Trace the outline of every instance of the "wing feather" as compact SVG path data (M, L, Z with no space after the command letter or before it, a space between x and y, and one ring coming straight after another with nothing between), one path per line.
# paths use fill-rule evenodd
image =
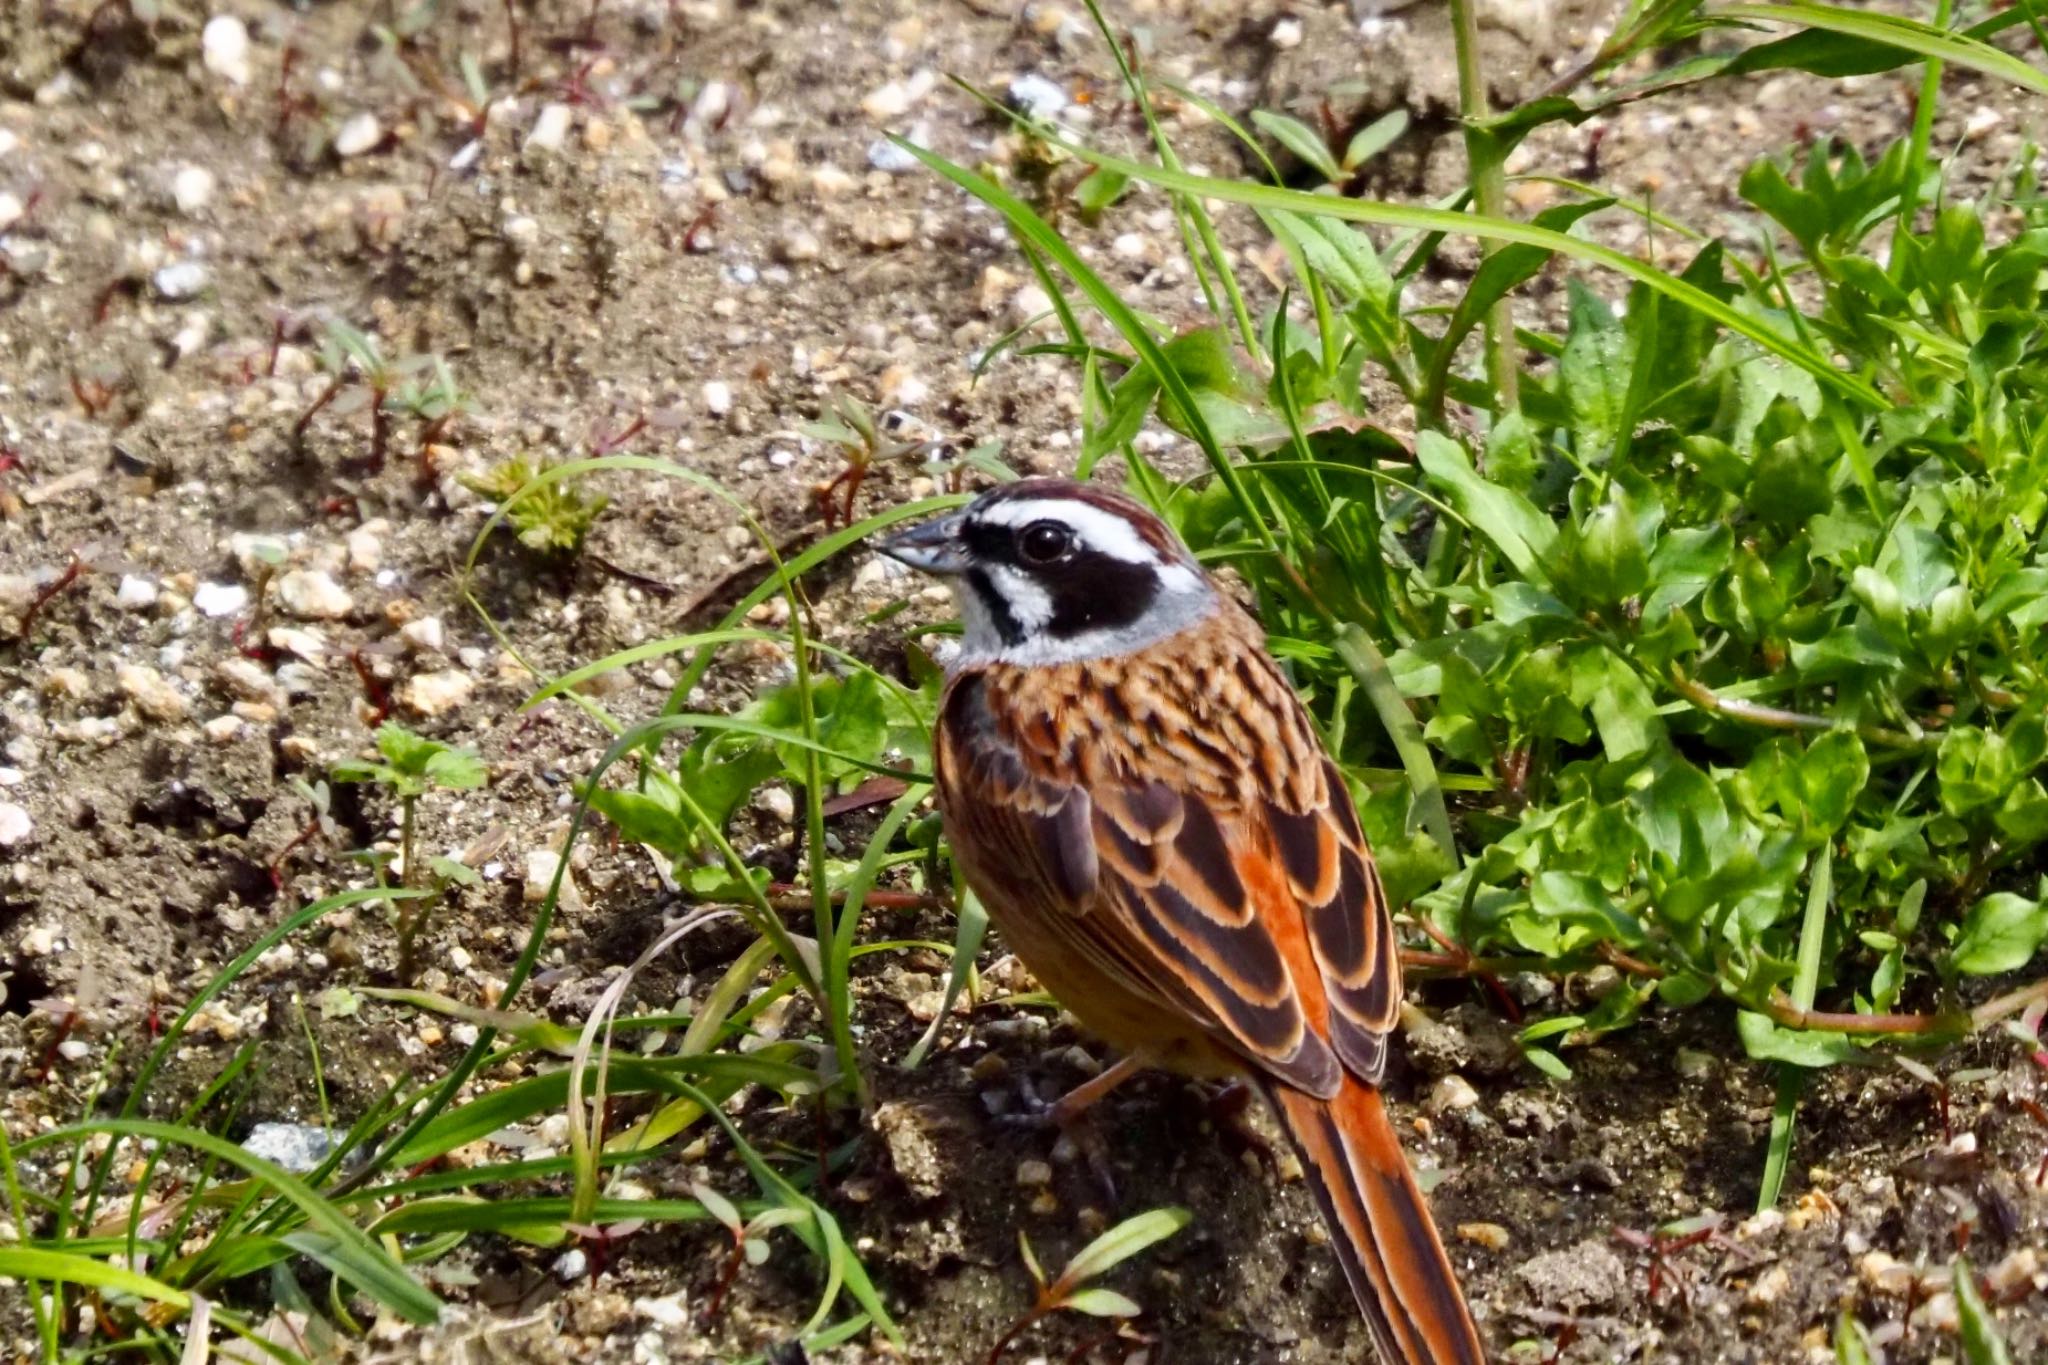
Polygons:
M1400 978L1385 898L1345 786L1276 673L1263 688L1232 688L1234 704L1262 703L1284 709L1259 729L1310 748L1285 762L1263 752L1238 765L1253 789L1234 795L1193 774L1212 775L1226 756L1196 727L1150 731L1151 753L1077 772L1071 746L1054 746L1065 727L1046 723L1047 706L1007 727L989 702L985 673L957 676L942 711L937 763L941 801L1010 897L1034 911L1034 923L1135 989L1178 1010L1274 1078L1325 1098L1337 1092L1343 1068L1373 1083L1381 1077L1400 1002ZM1111 720L1145 711L1110 689L1103 709ZM1019 709L1006 697L1002 716Z

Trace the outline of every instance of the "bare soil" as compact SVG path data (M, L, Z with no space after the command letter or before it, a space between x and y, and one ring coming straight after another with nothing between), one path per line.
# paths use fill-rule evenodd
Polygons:
M564 566L493 539L475 585L503 639L458 594L457 571L487 513L457 476L495 464L634 449L716 476L792 546L822 530L812 489L840 471L836 454L794 430L841 394L906 417L961 449L995 437L1020 470L1070 469L1079 440L1077 374L1060 359L1009 357L976 378L977 355L1044 305L993 215L875 144L893 127L966 164L1011 162L1018 144L945 74L1000 92L1033 75L1079 102L1064 115L1113 145L1135 145L1107 58L1075 5L897 0L549 0L508 7L465 0L443 5L24 1L0 14L0 796L30 822L0 861L0 1118L17 1137L114 1098L156 1022L293 905L364 879L346 851L391 839L391 811L337 788L335 832L294 845L311 812L292 786L363 750L379 708L486 757L489 788L423 807L425 846L453 851L497 829L506 852L425 940L426 987L478 999L508 972L530 920L524 857L561 836L571 790L608 738L573 706L518 710L535 682L626 645L705 626L764 571L728 507L687 482L613 477L586 553ZM1459 981L1417 989L1414 1061L1392 1087L1478 1311L1503 1359L1821 1361L1838 1311L1887 1325L1891 1362L1954 1358L1953 1307L1940 1278L1959 1245L1990 1275L2015 1360L2048 1354L2046 1132L2026 1115L2043 1075L2013 1040L1993 1036L1928 1063L1957 1079L1945 1103L1900 1070L1835 1071L1811 1087L1781 1213L1752 1219L1774 1085L1739 1055L1729 1017L1708 1007L1566 1052L1574 1077L1554 1083L1521 1066L1488 996ZM1018 1182L1053 1141L1001 1116L1080 1080L1102 1055L1063 1021L996 1003L953 1021L929 1067L900 1069L944 963L927 954L864 971L858 1009L878 1099L856 1164L831 1197L922 1362L978 1362L1029 1301L1017 1232L1056 1263L1114 1217L1172 1201L1197 1220L1115 1281L1148 1309L1127 1340L1084 1320L1037 1328L1014 1358L1232 1365L1363 1361L1370 1351L1302 1188L1217 1131L1202 1095L1165 1076L1134 1083L1098 1115L1116 1195L1062 1148L1049 1187ZM724 1234L660 1231L622 1242L598 1272L564 1277L554 1257L488 1241L464 1249L466 1315L433 1334L366 1346L392 1359L735 1360L778 1349L807 1317L817 1284L793 1245L747 1275L711 1327L667 1326L635 1305L670 1296L700 1308L722 1269ZM1112 6L1156 70L1224 104L1353 122L1405 103L1417 119L1368 192L1433 199L1460 182L1443 15L1424 3L1360 28L1341 5L1134 0ZM1835 83L1793 76L1724 84L1533 141L1525 164L1603 182L1704 231L1757 240L1733 186L1750 158L1828 133L1870 148L1906 126L1915 72ZM147 1107L173 1114L251 1033L271 1040L244 1125L317 1113L292 997L392 979L391 927L366 913L271 957L206 1017ZM643 858L587 844L534 1001L572 1021L675 907ZM329 385L315 354L327 316L374 334L387 357L441 355L468 401L443 429L398 417L376 469L371 414L347 393L304 420ZM345 1121L399 1077L447 1065L458 1039L412 1012L370 1003L353 1018L315 1019L330 1104ZM1138 191L1074 239L1143 308L1184 326L1202 305L1162 198ZM1605 11L1542 0L1490 10L1488 41L1501 96L1525 95L1577 58ZM2039 108L1955 76L1936 144L1959 148L1953 193L1967 194L2019 155ZM909 588L852 554L810 585L834 639L884 659L894 631L862 619ZM711 935L638 982L635 1004L663 1009L712 978L740 945ZM731 706L788 669L775 650L728 654L701 701ZM654 663L614 677L604 704L627 718L653 713L674 679ZM645 1182L662 1193L739 1176L716 1140ZM1230 142L1186 109L1171 118L1191 165L1235 169ZM800 839L771 809L748 813L749 848L786 872ZM932 491L909 462L876 468L863 509ZM0 1282L0 1356L33 1358L24 1312ZM1279 266L1249 220L1224 220L1252 281ZM1715 1210L1721 1230L1682 1247L1631 1236ZM240 66L201 40L216 13L246 21ZM873 936L951 940L949 922L885 916ZM1419 293L1450 295L1475 256L1455 245ZM1617 216L1598 231L1631 250L1683 251ZM1525 213L1555 192L1533 181L1515 189ZM882 1359L885 1347L854 1344L819 1358ZM233 588L264 602L214 613ZM273 573L250 537L282 548Z

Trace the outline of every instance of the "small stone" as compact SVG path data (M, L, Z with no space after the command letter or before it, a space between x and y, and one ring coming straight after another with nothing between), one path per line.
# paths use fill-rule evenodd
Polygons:
M20 196L12 192L0 192L0 231L5 231L19 222L26 212L26 206Z
M316 1169L333 1152L336 1136L329 1130L296 1122L261 1122L255 1124L241 1144L247 1152L269 1160L289 1172L300 1174Z
M438 653L443 651L445 643L445 631L441 619L435 615L412 620L400 628L399 635L413 651L425 653Z
M550 154L559 152L565 143L570 126L573 112L569 105L553 102L541 109L523 145L524 151Z
M1781 1264L1772 1267L1759 1277L1751 1286L1746 1296L1747 1302L1756 1307L1767 1307L1779 1301L1791 1286L1790 1270Z
M308 628L289 626L277 626L269 629L266 634L267 642L273 647L306 662L318 664L325 658L326 641L318 631Z
M720 380L706 381L702 387L702 396L706 408L713 416L723 417L731 412L733 405L733 395L730 385Z
M891 174L900 174L917 169L920 163L914 155L899 145L887 139L876 139L867 149L866 158L871 169Z
M1053 119L1067 108L1070 102L1067 92L1056 82L1035 73L1027 73L1011 81L1007 91L1009 105L1029 117L1044 120Z
M20 940L20 951L23 956L32 958L52 956L69 946L58 937L57 929L49 924L40 924L30 929ZM26 826L21 837L26 838Z
M246 85L251 77L249 58L249 33L242 19L231 15L216 15L204 25L201 38L203 64L208 71L236 85Z
M1277 21L1269 32L1268 41L1274 48L1284 51L1293 49L1301 45L1304 35L1303 24L1298 18L1286 17Z
M796 814L793 796L787 788L779 785L772 785L758 789L752 801L754 807L768 817L784 825L793 824Z
M1506 1228L1496 1223L1473 1222L1457 1224L1456 1233L1461 1240L1494 1251L1504 1250L1510 1243L1510 1234Z
M173 177L172 186L173 199L179 211L189 216L198 213L208 205L216 189L216 179L213 173L204 167L189 164L180 167Z
M1474 1107L1480 1102L1480 1096L1471 1084L1455 1073L1442 1077L1433 1087L1425 1105L1427 1112L1436 1115Z
M1045 1161L1033 1159L1020 1162L1015 1170L1015 1182L1018 1186L1026 1188L1040 1188L1048 1186L1054 1177L1051 1165Z
M811 174L811 188L817 196L824 199L837 199L852 191L858 183L852 176L834 164L827 163L814 169Z
M202 582L192 596L193 605L203 616L218 618L238 614L248 606L249 596L247 589L239 585Z
M159 590L156 584L148 579L132 575L122 575L116 595L116 606L122 610L135 611L147 610L154 607L159 597Z
M354 573L373 574L382 566L383 544L378 533L367 525L350 531L346 538L346 545L349 570Z
M116 669L116 682L119 689L145 718L161 723L170 724L183 720L189 712L189 702L158 670L146 666L129 664Z
M562 861L560 855L552 849L538 848L526 852L523 867L523 898L527 904L538 904L545 901ZM580 892L573 875L563 872L557 906L565 912L574 913L584 908Z
M1896 1258L1881 1250L1872 1250L1857 1262L1858 1275L1871 1291L1897 1297L1904 1297L1912 1292L1916 1277L1911 1266L1900 1262Z
M586 1252L578 1248L566 1252L555 1260L553 1267L554 1273L562 1282L572 1284L585 1278L588 1266L588 1257Z
M45 677L42 685L44 693L53 700L66 701L75 701L84 699L90 692L90 677L81 669L66 666L52 669Z
M383 141L384 131L376 115L368 111L361 111L350 116L335 135L333 149L337 156L345 159L361 155L374 149Z
M209 743L223 745L237 741L248 728L248 722L241 716L231 713L227 713L202 722L201 732Z
M349 594L324 570L294 570L283 575L278 584L277 593L281 605L293 616L302 620L343 620L353 610L353 602Z
M13 848L25 843L33 832L33 823L28 811L20 805L12 802L0 801L0 847ZM26 954L28 946L24 943L23 950Z
M1964 134L1966 140L1978 140L2001 123L2003 117L1999 110L1989 105L1980 105L1971 111L1966 120Z
M201 262L192 260L181 260L163 266L152 274L152 284L160 295L167 300L184 300L193 297L206 287L209 280L208 268Z
M882 123L900 118L912 108L917 98L910 83L902 81L891 81L870 91L861 101L862 112L873 122Z
M215 668L215 676L230 695L245 700L275 703L283 701L282 694L271 672L255 659L237 656L222 660Z
M1045 317L1052 309L1052 301L1046 291L1038 283L1028 283L1017 289L1008 302L1008 317L1012 325L1020 327L1032 324Z
M475 681L469 674L458 669L448 669L414 675L399 688L399 703L416 715L427 718L444 715L466 704L475 692Z
M785 263L798 264L817 260L822 253L822 245L816 234L805 228L797 228L788 233L778 244L778 255Z
M690 1314L683 1301L683 1290L661 1298L639 1298L632 1301L633 1312L662 1328L675 1329L688 1325L691 1320Z

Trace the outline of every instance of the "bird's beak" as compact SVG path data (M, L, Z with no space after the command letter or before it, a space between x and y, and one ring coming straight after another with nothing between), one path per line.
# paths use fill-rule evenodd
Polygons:
M895 532L882 539L874 546L879 552L920 571L940 576L957 575L968 568L968 557L960 535L963 517L959 512L926 521Z

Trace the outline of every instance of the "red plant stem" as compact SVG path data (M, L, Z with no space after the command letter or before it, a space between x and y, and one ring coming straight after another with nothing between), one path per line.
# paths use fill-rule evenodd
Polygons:
M370 459L370 466L372 474L380 474L384 469L388 439L389 415L385 408L386 391L382 387L373 388L371 408L372 420L372 439Z
M337 396L342 385L341 379L337 377L331 380L327 388L297 420L292 430L292 439L295 444L302 443L306 432L313 418Z
M48 603L79 580L84 572L84 563L75 554L64 572L40 592L26 609L20 619L18 631L19 637L24 643L29 639L36 618Z

